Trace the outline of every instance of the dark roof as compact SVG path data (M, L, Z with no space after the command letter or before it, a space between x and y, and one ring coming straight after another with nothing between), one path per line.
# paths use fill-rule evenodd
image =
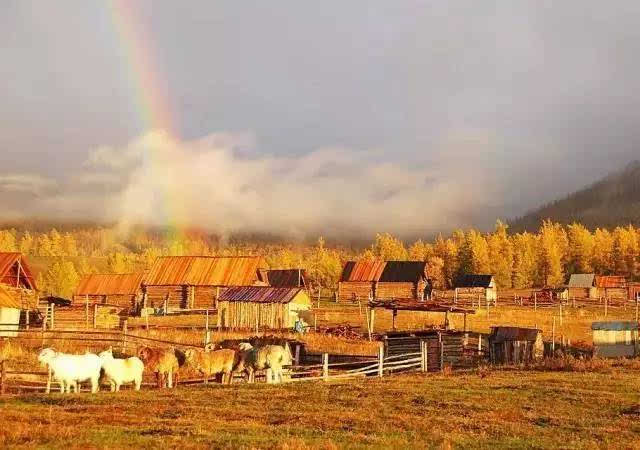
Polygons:
M541 331L541 330L533 328L526 328L506 326L496 326L492 328L492 332L489 338L494 342L517 341L535 341Z
M638 329L638 322L632 321L602 321L598 322L593 322L591 326L591 330L603 330L613 331L636 330Z
M299 293L303 292L307 302L310 303L310 299L302 288L281 288L261 286L240 286L238 287L232 287L224 290L218 299L219 302L240 302L263 303L288 303L295 299Z
M259 270L258 274L260 281L264 282L273 287L306 287L306 278L307 274L305 269L278 269L274 270Z
M568 287L573 288L587 288L594 287L595 283L595 274L572 274L569 280Z
M493 275L485 274L467 274L459 277L456 282L456 287L463 288L477 287L486 288L490 287L491 282L493 279Z
M426 279L426 262L416 261L349 261L344 266L340 281L345 282L351 281L356 282L415 282Z

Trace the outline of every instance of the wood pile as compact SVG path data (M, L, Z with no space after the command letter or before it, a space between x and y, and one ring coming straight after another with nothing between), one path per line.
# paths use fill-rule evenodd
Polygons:
M347 324L328 327L319 327L317 331L324 334L351 340L361 340L363 337L359 327L355 327Z

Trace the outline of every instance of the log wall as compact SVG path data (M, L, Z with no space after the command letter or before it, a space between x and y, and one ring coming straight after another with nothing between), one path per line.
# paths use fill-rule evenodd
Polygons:
M421 281L420 283L406 282L378 282L375 287L375 297L380 299L405 298L420 299L424 291L425 283Z
M354 298L362 300L368 300L370 295L373 295L373 282L340 282L339 284L338 295L340 300L349 301L353 300Z
M224 301L218 303L218 314L220 326L224 328L241 329L254 329L258 328L281 329L293 328L293 318L289 313L289 304L276 303L232 302Z

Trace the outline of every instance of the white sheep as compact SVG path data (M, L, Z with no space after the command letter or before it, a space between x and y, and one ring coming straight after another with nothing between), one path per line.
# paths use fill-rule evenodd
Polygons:
M144 368L144 363L137 357L132 357L125 359L115 359L113 356L112 348L102 352L98 355L101 360L105 378L110 384L112 393L120 390L121 385L127 383L134 383L135 390L140 390Z
M78 384L89 380L91 383L91 392L94 393L98 392L99 386L99 379L102 364L100 358L96 355L91 353L87 353L83 355L68 354L57 352L50 348L46 348L40 352L38 359L40 363L48 367L50 376L60 384L60 393L66 392L70 394L72 386L77 393L78 391ZM49 382L47 388L47 394L49 391Z
M284 347L277 345L268 345L255 348L250 343L241 343L238 347L241 353L241 360L236 367L235 372L243 371L247 374L249 383L254 382L254 372L257 370L262 370L266 369L266 379L267 383L281 383L283 380L283 366L291 365L292 361L292 356L288 344Z

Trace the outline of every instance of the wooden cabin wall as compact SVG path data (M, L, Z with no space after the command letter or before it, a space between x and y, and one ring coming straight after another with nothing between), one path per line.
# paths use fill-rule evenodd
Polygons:
M356 299L367 300L369 296L373 294L373 282L339 282L339 300L349 301L354 299L354 295Z
M225 289L212 286L198 286L193 288L194 290L194 303L192 308L196 309L200 309L215 308L217 303L217 298L219 294Z
M424 291L425 282L418 282L420 283L406 282L378 282L375 287L375 297L379 299L404 298L409 298L416 299L420 298Z
M487 298L487 289L480 287L475 287L471 288L456 288L458 299L469 299L476 300L479 296L482 300Z
M599 294L598 293L598 288L593 287L589 288L569 287L569 297L574 298L597 298Z
M79 329L94 328L107 329L119 328L123 317L123 309L116 306L98 305L97 307L93 306L86 307L86 305L73 305L68 307L54 307L54 329L66 329L64 328Z
M145 286L145 291L147 296L146 301L146 307L162 308L168 295L168 309L182 309L186 308L187 302L187 290L185 286Z
M599 288L599 296L608 298L613 299L627 299L628 295L628 290L625 288Z
M283 329L293 327L288 311L288 304L274 303L231 302L219 302L218 307L221 319L220 323L223 328L248 329L255 329L256 325L262 329L266 328L273 329Z

